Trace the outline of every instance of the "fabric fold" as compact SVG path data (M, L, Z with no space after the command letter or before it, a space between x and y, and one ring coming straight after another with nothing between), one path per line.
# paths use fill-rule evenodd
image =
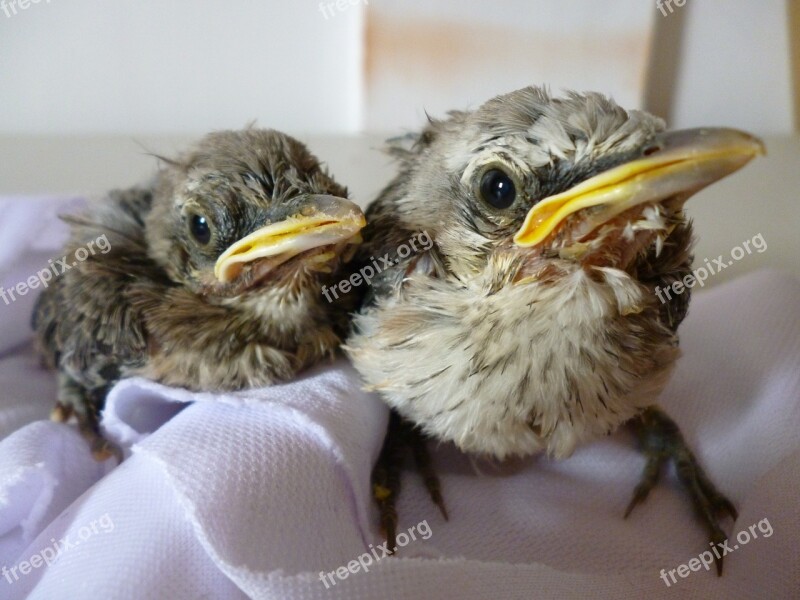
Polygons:
M370 473L383 441L388 411L376 396L362 392L359 377L345 361L317 367L292 382L261 389L222 394L194 393L139 379L122 380L111 390L101 423L106 435L126 450L123 464L95 462L74 426L45 421L55 399L54 374L39 368L27 324L35 294L27 294L6 305L0 299L0 598L90 597L123 599L288 598L548 598L796 597L800 586L800 560L794 550L800 529L800 281L778 271L763 271L696 293L681 332L682 359L658 403L675 419L709 476L739 509L739 520L722 524L736 548L725 559L725 574L719 579L712 571L680 569L709 548L707 535L671 470L628 519L621 518L645 463L631 435L623 430L578 449L570 459L558 462L540 456L498 464L468 458L448 444L430 445L451 520L444 521L411 468L403 473L398 532L410 534L395 559L378 556L381 539L370 491ZM0 284L7 286L34 274L58 246L6 248L0 222ZM12 210L31 211L27 223L35 223L40 211L54 240L64 232L41 202ZM13 231L8 240L26 241Z

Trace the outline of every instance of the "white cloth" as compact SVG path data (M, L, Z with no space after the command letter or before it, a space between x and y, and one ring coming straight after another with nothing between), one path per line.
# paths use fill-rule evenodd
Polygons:
M388 412L374 396L361 392L354 371L343 362L318 368L289 384L225 395L194 394L138 379L123 380L111 392L103 421L107 434L128 449L123 465L96 464L74 428L45 421L55 395L54 375L38 367L27 325L34 293L0 306L0 563L0 598L320 598L485 598L800 597L800 559L796 550L800 532L800 282L769 270L696 295L682 334L683 359L660 402L677 421L711 477L740 509L737 523L724 522L734 547L736 533L755 525L750 540L726 557L723 578L701 568L667 587L659 574L687 563L708 548L706 534L671 472L627 520L621 518L644 463L631 435L624 431L579 449L572 458L558 463L542 457L503 464L474 463L447 444L433 452L451 519L445 522L428 498L416 474L407 471L399 508L401 533L415 526L415 539L401 549L398 557L378 560L343 579L319 576L350 564L381 543L369 490L369 472L379 452ZM42 268L63 242L63 229L52 223L53 201L0 202L0 282L6 290Z

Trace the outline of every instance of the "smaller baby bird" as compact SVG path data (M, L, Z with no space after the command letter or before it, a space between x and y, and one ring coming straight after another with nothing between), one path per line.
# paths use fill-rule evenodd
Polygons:
M39 297L32 316L37 342L45 364L58 370L58 398L52 419L62 421L75 416L97 459L109 457L113 451L99 433L98 421L107 391L120 378L137 375L193 390L217 391L262 386L289 379L299 371L337 353L355 298L343 298L333 304L324 301L320 287L334 279L337 269L352 256L365 223L362 211L346 197L348 191L332 178L302 143L276 130L251 129L211 133L177 160L167 160L150 185L113 192L80 215L63 218L71 225L71 236L65 248L67 270ZM79 250L102 238L104 253L93 253L82 261L68 262L89 253Z

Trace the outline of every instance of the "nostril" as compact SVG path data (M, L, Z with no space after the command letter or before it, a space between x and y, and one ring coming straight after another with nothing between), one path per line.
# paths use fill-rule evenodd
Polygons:
M661 147L656 145L652 145L654 146L649 146L643 150L643 156L649 156L661 150Z

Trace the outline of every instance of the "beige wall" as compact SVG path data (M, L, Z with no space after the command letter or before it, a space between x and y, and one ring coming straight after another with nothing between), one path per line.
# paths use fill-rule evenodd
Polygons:
M459 0L407 0L399 2L371 2L367 11L366 127L371 130L409 128L424 121L426 111L432 115L441 115L448 110L473 107L495 94L532 84L547 84L555 94L565 89L602 90L626 106L638 106L641 101L654 9L649 3L638 0L556 2L552 0L496 0L492 2L466 2Z

